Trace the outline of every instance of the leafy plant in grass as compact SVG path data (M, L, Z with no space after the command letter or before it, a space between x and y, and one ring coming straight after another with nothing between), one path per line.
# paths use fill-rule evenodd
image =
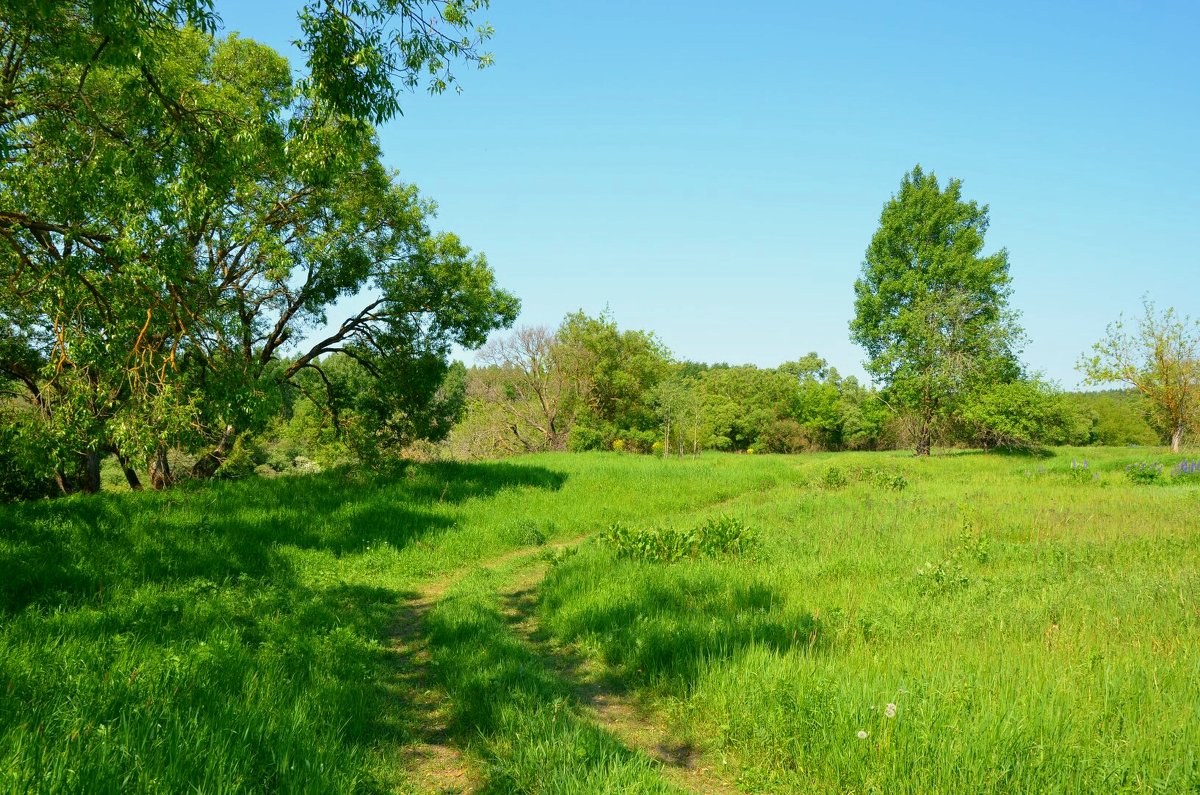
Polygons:
M738 556L748 552L755 543L755 535L741 520L728 516L712 517L695 528L640 529L630 528L618 522L613 524L599 538L615 550L618 558L660 563L670 563L686 559Z
M1142 485L1154 484L1161 482L1163 475L1163 468L1161 463L1153 462L1141 462L1134 464L1130 464L1125 467L1125 475L1132 484Z
M973 530L972 524L968 520L963 525L955 542L943 558L936 562L928 561L917 570L917 590L924 595L938 595L954 591L969 585L971 580L967 567L972 564L981 565L986 563L990 556L988 535Z
M839 468L834 465L825 470L820 479L820 485L827 490L837 490L843 488L848 485L849 481L845 473Z
M872 467L857 466L850 469L850 475L860 482L870 482L882 488L897 491L903 491L908 485L908 480L899 474Z
M1179 462L1176 466L1172 468L1170 473L1172 482L1183 483L1200 483L1200 459L1189 461L1185 459Z
M1094 472L1089 466L1087 459L1080 461L1073 459L1070 468L1067 473L1070 481L1074 483L1081 484L1091 483L1099 480L1100 477L1098 472Z

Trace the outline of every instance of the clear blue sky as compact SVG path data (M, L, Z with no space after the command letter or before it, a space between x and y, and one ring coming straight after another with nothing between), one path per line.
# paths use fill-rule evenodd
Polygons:
M486 253L501 283L524 302L520 324L555 326L569 310L610 310L621 327L653 330L679 358L772 366L815 349L844 373L861 375L862 352L847 339L855 280L882 206L914 164L963 181L965 196L990 205L989 249L1009 249L1016 308L1030 337L1025 362L1070 389L1080 381L1074 363L1121 313L1137 314L1142 296L1200 317L1200 2L902 3L554 2L495 0L485 16L495 27L493 68L458 68L462 94L408 96L404 115L379 130L386 161L440 205L438 224ZM286 52L303 68L289 41L297 37L298 2L218 2L226 33L235 30Z

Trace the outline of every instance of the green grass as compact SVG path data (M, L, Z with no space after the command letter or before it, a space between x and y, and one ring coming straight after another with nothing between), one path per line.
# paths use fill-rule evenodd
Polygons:
M398 665L388 646L401 605L420 581L523 546L600 531L611 523L688 511L774 484L787 467L779 461L744 462L731 457L680 463L628 456L534 457L509 463L413 465L376 477L334 471L307 477L227 483L162 493L106 494L0 507L0 791L32 792L308 792L387 791L407 788L395 760L423 718L414 702L393 687Z
M663 713L673 716L674 730L705 747L748 789L765 792L1179 792L1200 790L1200 511L1200 488L1193 484L1132 485L1123 467L1146 456L1128 451L1076 450L1047 459L962 454L919 461L895 453L794 458L794 482L720 506L757 530L762 539L756 557L661 564L622 559L607 544L596 543L554 570L543 585L542 617L551 632L618 670ZM880 478L830 477L830 468L895 473L909 482L904 489L880 488ZM1073 476L1070 460L1086 458L1099 479ZM695 526L706 512L677 520Z
M1193 792L1200 788L1200 485L1195 479L1134 484L1123 473L1129 463L1179 460L1152 450L1061 450L1051 458L955 453L918 461L903 453L782 457L716 455L671 462L617 454L537 456L502 463L411 465L380 476L334 471L312 476L222 483L164 493L109 494L0 507L0 792L417 792L398 764L426 717L390 644L406 600L430 580L517 549L589 534L593 539L552 567L537 607L545 632L621 677L681 741L695 743L741 787L760 792ZM656 766L589 723L564 682L503 620L498 593L508 572L467 575L426 617L431 670L447 697L452 736L482 769L488 792L667 792ZM679 541L680 554L623 556L601 537L618 523L624 543ZM749 541L701 555L707 535L722 527ZM1087 477L1071 468L1087 457Z
M498 576L487 571L466 580L430 615L429 626L432 663L455 704L450 728L463 745L474 745L488 766L488 793L539 792L560 795L608 792L637 793L669 793L677 791L664 784L650 760L623 747L617 740L587 721L573 702L569 688L509 630L496 599Z

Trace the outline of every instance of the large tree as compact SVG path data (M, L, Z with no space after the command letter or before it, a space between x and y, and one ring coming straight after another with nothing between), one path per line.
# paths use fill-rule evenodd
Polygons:
M544 327L522 327L506 335L493 338L478 354L478 361L486 367L475 371L476 394L502 415L502 423L522 451L564 450L580 397L579 383L569 372L566 351L553 333Z
M1110 324L1105 337L1093 346L1092 355L1082 357L1079 366L1090 385L1123 382L1134 387L1149 400L1154 421L1169 438L1172 451L1179 453L1186 433L1200 426L1200 322L1178 316L1172 307L1159 314L1149 299L1144 301L1143 314L1135 329L1128 328L1122 319Z
M884 206L878 228L866 252L860 277L855 283L855 316L850 325L852 339L867 349L867 371L884 386L887 400L913 416L916 455L929 455L935 425L956 415L983 384L1013 381L1021 375L1015 349L1021 334L1007 305L1010 289L1008 254L1002 249L987 256L983 252L989 207L963 199L961 181L952 178L943 189L933 173L925 173L919 165L903 177L900 189Z
M0 275L11 288L0 299L0 367L39 413L63 490L98 487L98 456L111 448L126 460L153 451L152 480L166 484L165 447L169 442L212 445L195 472L212 475L237 432L256 429L300 372L313 372L327 391L350 382L324 375L321 361L330 354L346 354L373 380L379 427L398 439L431 426L423 407L436 398L450 344L480 345L490 330L512 322L517 301L496 288L486 262L453 236L429 229L433 206L381 166L374 138L362 127L347 135L342 121L318 110L307 85L293 86L286 61L267 48L236 36L216 44L204 33L168 28L157 34L172 45L156 66L157 97L145 95L143 69L134 65L98 63L40 75L41 88L60 99L13 123L0 205L22 209L0 217ZM326 335L301 347L296 342L325 323L335 301L362 293L366 306Z

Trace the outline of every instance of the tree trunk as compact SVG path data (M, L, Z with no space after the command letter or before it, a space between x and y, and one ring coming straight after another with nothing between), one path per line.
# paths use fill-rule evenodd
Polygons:
M227 425L225 430L219 442L213 449L197 460L192 469L192 476L198 479L210 479L225 460L234 432L233 425Z
M927 392L922 398L921 412L918 421L915 456L920 457L929 456L931 452L931 444L933 417L933 409Z
M159 445L156 449L155 454L149 465L149 476L152 487L156 490L161 490L170 486L173 480L168 461L167 448L163 445Z
M101 465L101 457L99 451L90 451L84 455L83 470L83 487L86 492L91 493L98 493L101 489L101 479L100 475Z
M129 485L132 490L137 491L143 491L143 486L136 472L131 465L129 459L118 451L117 454L118 460Z
M664 460L670 456L670 422L668 418L665 425L665 435L663 453Z
M1184 432L1184 428L1181 424L1173 430L1171 438L1171 451L1177 453L1181 451Z
M920 457L931 455L932 419L923 414L918 421L918 426L916 435L915 456Z

